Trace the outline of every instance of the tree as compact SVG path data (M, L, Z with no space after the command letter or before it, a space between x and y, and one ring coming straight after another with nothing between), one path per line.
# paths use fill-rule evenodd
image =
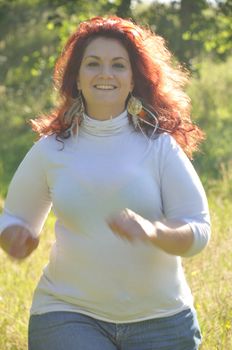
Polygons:
M138 6L135 10L135 18L142 23L147 24L158 34L164 37L167 41L169 47L180 62L185 64L188 68L193 69L196 61L200 62L205 56L209 56L214 59L223 60L230 56L232 45L232 0L219 0L212 2L205 0L191 1L193 0L186 0L174 1L174 0L169 3L162 3L155 1L149 6Z
M131 0L121 0L121 2L118 7L116 13L119 17L126 18L130 17L132 16L131 7Z
M176 54L180 61L186 63L184 64L189 64L191 58L195 57L201 47L200 42L196 43L191 34L188 38L185 33L194 33L195 30L198 30L198 26L196 26L196 23L201 23L203 18L203 11L207 8L207 4L206 0L200 0L196 1L188 0L181 0L180 4L179 15L180 30L179 31L178 50L177 48Z

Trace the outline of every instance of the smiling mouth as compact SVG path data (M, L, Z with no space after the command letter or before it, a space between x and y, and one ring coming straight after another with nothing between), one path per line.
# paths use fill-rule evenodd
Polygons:
M112 85L98 84L100 85L94 85L94 89L95 88L99 90L112 90L116 89L116 86Z

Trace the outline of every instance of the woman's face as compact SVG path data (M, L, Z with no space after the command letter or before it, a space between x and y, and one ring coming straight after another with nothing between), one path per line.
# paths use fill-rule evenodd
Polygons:
M86 103L87 114L93 118L98 119L108 119L116 116L123 112L125 108L125 102L129 94L133 89L133 81L132 70L128 53L119 40L103 37L99 37L90 42L84 53L77 80L77 87L81 91Z

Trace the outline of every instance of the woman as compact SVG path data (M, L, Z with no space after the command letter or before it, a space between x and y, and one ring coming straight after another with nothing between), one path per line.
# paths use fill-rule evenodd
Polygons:
M29 350L91 349L160 350L196 350L202 340L190 290L186 282L181 264L181 258L197 254L207 245L210 234L210 227L207 201L201 183L186 154L190 157L203 137L201 130L190 121L190 101L181 88L187 80L185 72L171 64L171 55L165 47L163 39L146 29L118 17L98 17L82 23L68 41L56 65L54 78L61 97L58 107L49 115L45 115L32 121L33 129L42 136L29 152L19 167L10 185L4 211L1 217L1 246L10 255L19 259L27 257L38 245L38 237L52 204L57 219L55 227L56 239L51 251L50 260L43 273L34 294L29 325Z

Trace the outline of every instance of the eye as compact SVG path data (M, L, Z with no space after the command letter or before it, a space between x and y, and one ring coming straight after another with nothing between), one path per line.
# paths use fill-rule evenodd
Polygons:
M87 65L89 67L95 67L99 65L100 64L96 61L91 61L93 62L88 62Z
M125 68L125 65L122 63L116 62L118 63L115 63L114 62L113 67L121 69Z

